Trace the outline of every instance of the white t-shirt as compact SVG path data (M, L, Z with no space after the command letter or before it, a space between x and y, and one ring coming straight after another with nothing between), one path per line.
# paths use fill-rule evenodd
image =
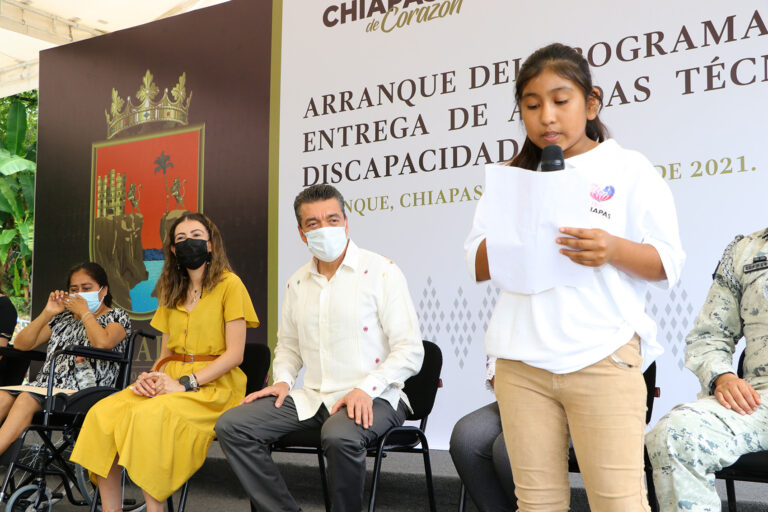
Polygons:
M501 291L486 334L485 347L488 355L522 362L555 373L569 373L584 368L606 357L628 342L636 332L640 337L645 368L664 351L656 339L656 325L645 312L645 294L647 283L607 264L595 269L592 283L587 287L561 286L530 295ZM622 148L613 140L607 140L590 151L565 160L566 168L576 168L590 177L592 184L590 211L595 220L593 226L634 242L653 245L659 254L668 279L654 283L668 289L677 281L685 258L680 242L676 212L671 191L649 161L640 153ZM472 229L465 243L465 254L470 273L475 278L475 258L478 246L486 236L488 212L482 197L477 206Z

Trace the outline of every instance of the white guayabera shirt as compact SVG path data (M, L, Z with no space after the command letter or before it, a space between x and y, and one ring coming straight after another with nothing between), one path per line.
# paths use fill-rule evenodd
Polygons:
M275 382L287 382L292 389L300 369L305 366L304 383L302 389L293 389L290 394L295 403L299 421L312 417L324 403L329 412L335 403L354 388L360 388L373 398L383 398L396 409L400 398L409 403L402 389L405 380L420 370L424 353L417 317L403 273L390 259L359 248L350 240L343 262L330 280L318 272L315 258L295 272L287 282L273 365Z

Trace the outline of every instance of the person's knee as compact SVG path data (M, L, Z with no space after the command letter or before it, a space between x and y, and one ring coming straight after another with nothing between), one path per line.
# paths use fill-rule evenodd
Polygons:
M21 410L27 413L33 413L42 409L37 399L28 393L21 393L14 402L13 407Z
M659 420L657 424L646 435L645 441L649 457L656 467L659 464L660 460L678 451L678 448L690 444L689 438L692 433L690 429L686 427L685 417L675 411L672 411Z
M223 413L218 419L214 427L214 430L220 442L225 442L232 437L237 430L238 424L236 409L238 408L233 408Z
M492 448L492 453L494 464L497 468L500 467L510 468L510 462L503 434L500 434L494 441Z
M468 428L468 422L466 417L462 417L454 426L449 443L449 452L453 458L454 458L470 451L468 447L471 442L473 434L473 429Z
M331 424L327 421L321 429L321 444L322 448L325 453L344 451L361 451L366 449L366 443L364 435L359 431L362 430L350 420L350 425L340 425L338 421Z

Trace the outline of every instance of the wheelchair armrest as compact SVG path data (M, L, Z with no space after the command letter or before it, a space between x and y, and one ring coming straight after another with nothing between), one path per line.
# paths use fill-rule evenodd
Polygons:
M29 360L32 361L45 361L45 353L40 351L35 350L31 350L25 351L19 350L11 346L0 346L0 356L6 356Z
M55 367L55 361L60 357L64 355L71 355L116 362L122 362L125 358L125 354L121 352L115 352L111 350L73 345L70 345L64 348L54 351L51 358L51 363L49 366L49 372L47 396L51 396L53 392L54 375Z
M124 360L125 356L122 352L115 352L112 350L74 345L70 345L66 347L58 350L53 353L52 358L54 359L62 355L69 355L80 356L89 358L115 362L120 362Z

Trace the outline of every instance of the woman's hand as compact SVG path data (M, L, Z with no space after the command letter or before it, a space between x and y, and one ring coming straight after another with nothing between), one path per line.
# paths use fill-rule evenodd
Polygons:
M184 386L178 382L178 380L174 379L165 373L158 372L159 374L155 382L156 395L161 395L176 392L185 392L186 390Z
M569 249L560 249L560 253L566 256L574 262L581 265L593 267L598 267L611 262L615 253L616 243L616 237L601 229L590 229L566 227L561 227L560 232L571 237L561 237L556 239L556 243L566 247Z
M157 394L156 387L156 382L161 372L143 372L138 377L135 383L130 388L134 393L140 396L152 397Z
M44 309L51 317L55 316L59 314L65 310L65 300L70 296L67 292L60 290L55 290L50 293L48 301Z
M77 319L82 320L84 315L90 312L88 305L86 300L82 298L79 294L72 294L64 299L64 307L75 315Z

